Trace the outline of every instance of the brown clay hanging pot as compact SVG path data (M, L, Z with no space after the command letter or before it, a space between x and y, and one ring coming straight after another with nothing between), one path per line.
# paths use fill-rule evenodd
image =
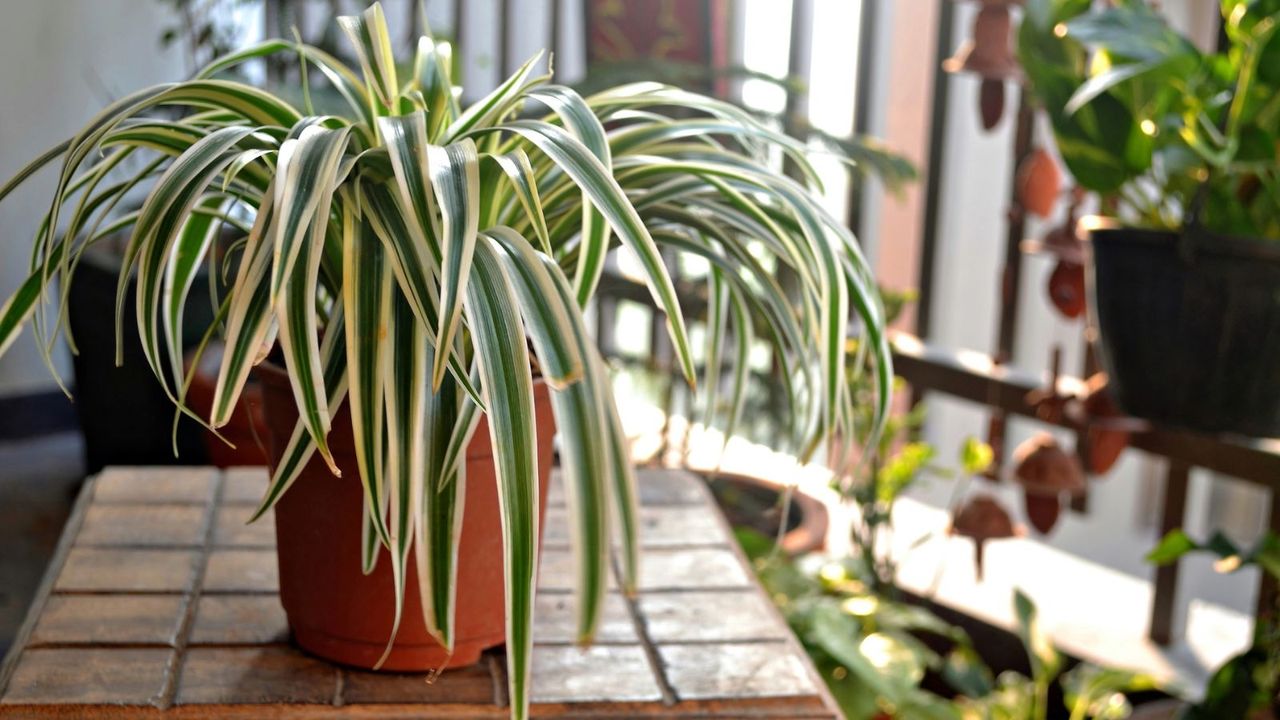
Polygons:
M1087 306L1084 268L1081 264L1060 258L1048 279L1047 290L1050 301L1063 316L1069 319L1074 319L1083 315Z
M1020 444L1014 453L1016 479L1024 487L1024 505L1030 524L1043 534L1049 533L1055 526L1061 510L1061 498L1063 494L1075 495L1085 490L1085 479L1077 458L1063 450L1051 434L1039 433Z
M1073 203L1064 222L1048 232L1044 237L1042 245L1045 250L1063 260L1077 264L1083 264L1084 258L1084 245L1076 233L1076 223Z
M1085 478L1078 460L1075 456L1063 450L1053 435L1042 431L1022 443L1014 450L1015 472L1016 480L1029 491L1040 494L1057 496L1062 494L1077 495L1085 489Z
M1089 422L1086 438L1088 472L1098 476L1107 473L1117 461L1129 442L1129 435L1127 431L1108 428L1103 424ZM1087 380L1083 407L1088 420L1113 420L1124 416L1107 390L1108 378L1105 373L1096 373Z
M1016 533L1011 517L994 496L987 494L978 494L968 499L955 513L949 530L951 534L970 538L974 541L975 555L975 563L977 578L981 580L983 573L983 553L985 541L1014 537Z
M995 79L984 79L981 84L979 94L979 109L982 126L984 130L993 130L999 123L1004 113L1005 103L1005 86L1003 80Z
M1062 175L1056 163L1048 151L1043 148L1037 148L1025 157L1019 166L1016 178L1017 199L1025 210L1043 219L1047 219L1053 212L1062 188Z
M1028 490L1023 490L1024 508L1030 525L1043 535L1049 534L1055 526L1061 511L1061 498L1055 495L1046 495Z
M986 2L978 14L973 25L973 37L963 45L955 55L944 62L944 70L954 73L963 72L972 73L983 78L979 93L979 107L983 129L992 130L999 122L1004 113L1005 103L1005 93L1004 80L1020 78L1020 68L1012 49L1012 23L1008 6L1002 2Z
M1008 6L1003 4L985 4L975 18L971 39L964 44L954 56L944 61L944 69L948 72L966 72L992 79L1011 79L1019 76L1020 68L1012 48L1012 21Z

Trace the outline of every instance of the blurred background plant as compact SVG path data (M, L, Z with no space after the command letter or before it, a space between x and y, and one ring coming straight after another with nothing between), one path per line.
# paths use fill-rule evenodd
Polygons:
M1202 700L1186 709L1180 717L1184 720L1214 720L1220 718L1247 718L1260 720L1280 717L1280 598L1268 612L1262 615L1256 625L1252 645L1220 666L1211 677ZM1242 548L1220 531L1204 542L1194 541L1182 529L1169 532L1148 556L1149 561L1157 565L1169 564L1190 553L1204 553L1216 556L1215 569L1223 573L1233 573L1248 567L1256 567L1273 578L1280 579L1280 536L1268 532L1250 548Z
M737 535L766 589L806 649L843 712L851 720L884 720L898 718L917 720L1041 720L1064 717L1074 720L1117 720L1128 717L1132 709L1128 694L1156 690L1156 682L1148 675L1082 663L1073 665L1056 650L1037 622L1034 602L1020 591L1015 593L1014 608L1030 674L1008 669L995 675L965 629L942 618L915 599L902 599L894 592L874 589L872 576L857 557L834 559L812 555L794 560L774 550L771 539L750 530L739 529ZM1236 715L1188 715L1197 719L1243 717Z
M1224 22L1217 52L1202 52L1190 39L1173 29L1164 15L1146 2L1116 2L1098 6L1088 0L1029 0L1018 40L1019 58L1031 88L1049 116L1063 161L1081 186L1102 196L1103 202L1126 221L1157 228L1177 228L1195 219L1208 230L1223 234L1280 239L1280 33L1280 0L1222 0Z

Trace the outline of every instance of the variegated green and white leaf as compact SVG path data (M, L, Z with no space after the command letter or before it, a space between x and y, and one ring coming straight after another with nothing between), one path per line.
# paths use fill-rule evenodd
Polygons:
M455 636L457 562L466 493L467 467L465 462L450 465L446 459L452 434L462 425L476 426L459 414L462 403L475 407L457 387L451 377L446 377L439 391L432 391L426 381L426 369L430 364L429 356L423 363L422 391L425 396L423 428L424 459L422 471L413 477L411 505L415 514L415 556L420 598L426 627L442 646L452 652Z
M466 288L465 311L475 347L493 451L503 537L509 697L513 719L524 720L528 715L530 664L532 647L532 618L539 540L539 497L533 393L525 335L514 290L497 262L483 253L475 258L472 277Z
M285 447L275 465L262 499L248 522L255 521L272 508L284 493L292 486L315 453L316 447L303 421L299 418ZM346 337L343 304L338 304L329 318L320 350L324 369L324 391L334 407L339 406L346 396L348 379L346 371Z
M379 540L389 543L389 534L383 513L385 481L384 467L385 417L383 400L385 379L382 356L387 350L388 321L392 306L393 280L382 246L367 218L350 213L344 220L343 237L343 299L346 333L348 397L356 455L365 498L366 514Z
M607 584L609 493L609 448L605 412L606 390L600 387L596 374L587 374L588 363L596 352L577 307L572 291L560 268L547 256L539 254L526 240L507 228L493 228L485 234L477 252L492 252L513 282L529 333L540 359L572 353L578 380L555 388L551 399L562 442L560 459L571 523L571 541L577 570L576 605L578 612L577 638L580 644L590 643L601 616Z
M496 129L519 134L548 156L579 184L594 204L608 220L614 231L636 254L644 268L655 302L666 313L668 326L683 373L691 386L696 384L693 360L683 316L669 273L653 240L643 222L610 172L577 140L558 127L544 123L515 121Z
M224 354L219 369L210 421L214 428L223 426L229 421L249 374L267 336L271 321L268 275L272 258L271 243L266 231L274 216L273 193L267 192L264 196L240 261L240 265L230 293L231 305L227 325Z
M373 3L360 15L339 17L338 21L354 48L359 59L369 92L383 111L394 109L398 105L399 85L397 80L395 60L384 13L379 3Z
M478 228L479 206L479 156L474 142L468 138L444 147L430 146L427 150L430 178L441 216L440 242L441 260L439 318L436 347L443 351L436 354L431 374L433 388L439 388L447 368L451 348L461 320L463 300L469 278Z
M382 372L387 379L383 396L386 412L386 444L385 467L389 516L388 543L394 588L395 607L391 633L383 654L373 668L379 668L390 654L402 620L408 556L416 533L414 523L419 517L415 501L421 498L421 487L426 471L426 397L431 391L428 385L428 349L425 332L419 325L407 300L398 291L392 291L391 313L385 317L389 346L382 356Z

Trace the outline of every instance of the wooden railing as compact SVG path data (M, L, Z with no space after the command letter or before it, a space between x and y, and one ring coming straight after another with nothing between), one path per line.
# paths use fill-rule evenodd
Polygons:
M1005 416L1017 414L1044 422L1027 396L1045 382L1011 368L1017 343L1019 289L1022 281L1024 227L1021 212L1011 212L1005 229L999 267L991 270L999 286L995 341L989 355L975 359L929 345L931 306L938 301L935 283L937 248L944 229L940 209L946 192L944 160L947 155L948 98L953 77L942 71L942 61L952 53L957 4L949 0L937 0L936 25L932 29L921 28L918 37L935 37L928 148L922 174L925 193L921 203L921 237L909 241L918 243L916 335L898 334L894 344L895 370L911 384L914 394L942 393L985 406L992 412L992 435L1003 436ZM1131 433L1131 447L1166 460L1164 490L1159 511L1160 534L1185 524L1189 471L1199 466L1270 490L1267 527L1280 533L1280 441L1258 441L1141 427ZM607 272L599 288L598 336L606 351L612 346L617 302L624 299L652 307L649 291L614 270ZM1156 643L1167 644L1177 635L1174 622L1179 567L1176 563L1156 569L1149 635ZM857 88L867 88L885 54L876 50L877 13L886 11L878 0L863 0L856 78ZM1033 114L1020 88L1012 88L1011 106L1015 109L1011 168L1031 151L1033 136ZM793 0L788 73L798 69L809 45L798 18L811 17L814 0ZM648 333L656 356L647 360L651 369L671 368L662 321L655 311ZM550 46L559 51L563 45L565 2L545 0L550 17ZM682 306L693 315L704 311L700 283L678 283ZM859 91L852 131L865 133L876 110ZM504 22L495 58L501 70L510 71L511 22ZM847 224L860 235L864 220L857 187L851 191ZM793 93L788 102L787 127L808 127L802 105ZM1276 587L1264 580L1257 603L1259 613L1275 606ZM459 35L469 16L467 2L454 0L455 35ZM1079 376L1088 376L1098 368L1085 338L1079 341L1086 346ZM1081 380L1062 376L1057 385L1062 394L1080 394ZM1068 417L1056 423L1080 434L1087 429ZM511 18L511 2L504 0L498 4L499 18ZM1005 184L1011 208L1017 204L1012 175ZM707 0L727 3L728 15L743 9L733 0Z

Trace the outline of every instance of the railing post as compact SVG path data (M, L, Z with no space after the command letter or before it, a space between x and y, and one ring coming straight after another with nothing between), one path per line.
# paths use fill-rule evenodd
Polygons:
M1260 624L1269 620L1273 622L1280 619L1280 589L1274 576L1262 570L1260 581L1255 616L1255 622ZM1280 486L1272 484L1269 490L1270 498L1267 527L1270 532L1280 535Z
M1159 645L1166 646L1172 643L1174 616L1176 611L1177 589L1180 561L1156 568L1149 634L1150 639ZM1183 525L1184 519L1190 467L1184 461L1169 459L1167 468L1159 529L1160 538Z

